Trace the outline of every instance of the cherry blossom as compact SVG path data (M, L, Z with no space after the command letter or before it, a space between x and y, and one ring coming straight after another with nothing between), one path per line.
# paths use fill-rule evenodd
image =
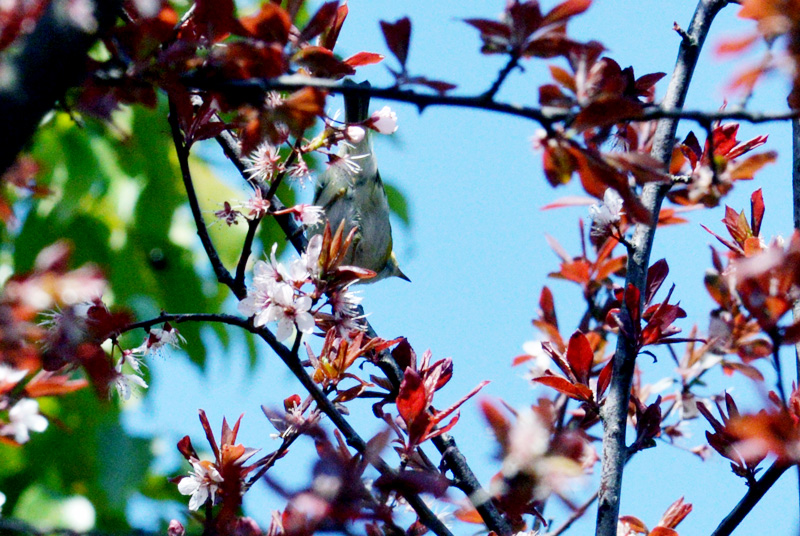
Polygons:
M178 484L178 489L181 494L191 496L189 503L189 509L196 512L210 497L213 502L220 483L222 483L223 479L216 467L210 461L190 460L194 470L189 472L189 476L182 478Z
M113 384L119 396L125 401L129 400L134 392L140 388L144 389L148 388L148 384L137 374L127 374L122 372L122 366L121 364L115 367L116 373L113 379Z
M589 209L590 216L593 222L592 229L592 234L603 234L607 231L609 227L617 225L619 223L623 206L623 200L616 191L611 188L607 188L604 194L603 203L590 206Z
M267 311L268 321L277 321L278 327L276 338L281 341L290 336L296 324L298 331L309 334L313 331L315 324L313 316L309 313L312 303L310 297L303 295L296 298L289 285L279 285L274 290L272 297L273 304Z
M9 423L0 428L0 432L4 435L13 436L15 441L20 444L25 443L30 439L29 431L42 432L46 430L48 426L48 422L46 418L39 413L39 405L36 400L24 398L17 402L8 412Z
M245 160L248 166L245 170L249 175L251 179L264 183L269 182L280 172L282 167L280 164L281 159L278 148L267 142L262 142Z
M372 129L382 134L392 134L397 131L397 115L389 106L385 106L381 109L373 113L368 121L368 126Z

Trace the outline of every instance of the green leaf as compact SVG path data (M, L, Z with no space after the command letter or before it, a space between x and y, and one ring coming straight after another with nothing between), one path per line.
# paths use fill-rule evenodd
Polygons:
M412 224L410 209L406 196L397 188L393 185L384 181L384 186L387 196L390 209L399 219L403 224L406 229L410 228Z

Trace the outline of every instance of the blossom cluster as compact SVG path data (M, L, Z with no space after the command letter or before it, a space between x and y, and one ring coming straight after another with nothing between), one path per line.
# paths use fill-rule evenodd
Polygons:
M332 319L344 336L352 331L360 329L355 307L361 300L346 287L330 293L327 300L333 310L332 315L324 315L319 312L322 306L314 308L321 295L320 289L323 285L321 279L320 256L323 240L323 235L316 235L310 239L306 251L298 258L287 265L276 260L277 244L273 245L268 261L256 260L252 285L244 299L239 302L238 311L249 317L254 317L254 326L260 327L273 322L277 323L276 339L283 341L291 335L295 329L300 333L311 334L316 324L315 315L328 319Z

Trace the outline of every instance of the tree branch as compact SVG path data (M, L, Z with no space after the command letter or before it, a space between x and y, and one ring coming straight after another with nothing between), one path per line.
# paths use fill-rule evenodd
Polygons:
M503 69L499 72L498 77L493 84L481 97L488 101L492 101L495 96L510 73L518 66L520 58L520 54L515 52L510 54L509 60Z
M222 80L209 81L194 77L186 77L184 81L188 87L198 90L219 91L224 90L230 98L258 105L263 102L263 95L269 91L293 91L311 87L338 94L368 95L375 98L412 104L422 111L429 106L443 106L469 108L495 112L535 121L547 128L555 123L572 121L578 116L579 110L557 110L499 102L485 99L484 94L463 96L422 93L393 86L383 88L373 86L369 88L356 85L343 85L335 81L298 75L287 75L272 79ZM639 113L617 118L617 122L671 119L685 119L700 123L714 121L736 120L756 124L789 120L800 117L800 110L790 110L775 112L763 112L749 111L743 108L715 111L683 110L683 101L669 102L666 97L661 105L649 105ZM725 0L714 0L720 4L726 4ZM683 41L682 48L687 46Z
M800 119L794 118L792 121L792 183L793 205L793 224L795 231L800 230ZM795 344L795 377L798 385L800 385L800 342ZM800 321L800 299L793 304L793 320L796 322ZM798 497L800 501L800 465L797 465L798 489Z
M177 113L174 103L170 99L169 108L169 122L185 188L199 237L217 278L219 282L229 287L239 300L243 299L246 295L246 289L242 286L238 287L230 273L224 266L215 249L210 237L200 209L192 178L188 160L189 154L179 127Z
M735 529L779 478L790 466L775 462L764 474L761 479L751 484L744 496L728 515L724 519L711 535L714 536L728 536Z
M629 398L636 357L636 342L619 336L613 364L611 385L602 414L604 425L602 470L600 483L596 532L597 536L616 536L620 504L622 479L626 456L625 436ZM701 49L715 16L727 2L723 0L700 0L688 30L691 39L682 39L675 68L662 105L668 110L682 109ZM626 285L633 285L641 292L642 300L646 294L645 289L648 266L660 207L669 187L650 183L643 188L642 200L651 215L652 225L638 223L631 242L632 246L627 265ZM678 121L675 117L659 121L654 140L652 154L666 166L670 162Z

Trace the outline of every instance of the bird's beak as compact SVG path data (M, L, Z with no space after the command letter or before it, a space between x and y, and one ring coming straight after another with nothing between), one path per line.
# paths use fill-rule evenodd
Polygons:
M396 275L395 276L408 282L411 282L410 278L403 273L398 267L395 274L392 275Z

